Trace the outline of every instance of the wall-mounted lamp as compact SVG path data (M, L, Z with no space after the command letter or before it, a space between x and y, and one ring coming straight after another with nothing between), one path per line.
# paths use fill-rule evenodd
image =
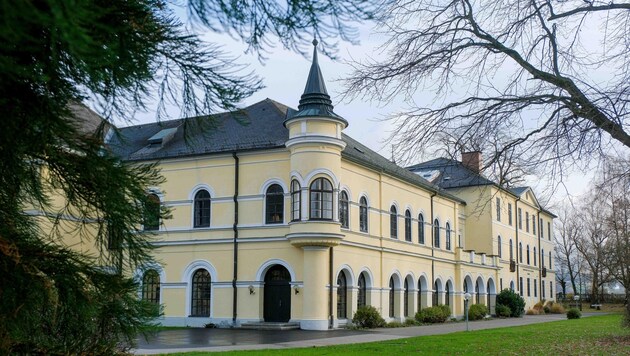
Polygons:
M298 286L296 284L294 287L294 291L296 295L300 293L300 290Z
M248 287L249 291L250 295L251 295L255 294L255 290L253 285L251 285Z

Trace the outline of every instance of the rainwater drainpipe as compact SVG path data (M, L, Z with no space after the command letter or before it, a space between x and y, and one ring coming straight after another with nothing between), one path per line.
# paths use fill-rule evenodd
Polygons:
M329 329L333 329L334 324L333 313L333 255L333 248L332 245L329 249L329 287L330 285L329 292Z
M431 220L431 244L432 248L431 250L432 254L431 265L431 277L433 282L431 287L432 291L435 286L435 262L434 255L435 241L435 237L434 220L435 222L434 213L434 198L437 194L437 192L434 192L430 197Z
M540 263L541 251L541 237L542 227L540 223L540 211L537 211L537 216L536 216L538 227L538 256L534 256L539 258L538 264L537 262L538 268L538 272L539 276L538 281L538 297L539 301L542 301L542 291L541 287L542 283L542 268Z
M522 214L519 214L518 205L519 200L520 202L520 197L518 197L515 202L515 211L517 215L517 219L515 226L515 238L516 242L515 247L516 252L514 256L515 257L516 275L516 288L520 294L522 293L521 289L521 285L519 277L519 261L521 250L519 247L519 229L522 223Z
M232 322L234 328L236 326L237 314L237 294L238 258L238 214L239 174L239 158L236 152L232 152L232 156L235 162L234 185L234 194L233 198L234 206L233 240L233 278L232 282L233 292L233 311Z

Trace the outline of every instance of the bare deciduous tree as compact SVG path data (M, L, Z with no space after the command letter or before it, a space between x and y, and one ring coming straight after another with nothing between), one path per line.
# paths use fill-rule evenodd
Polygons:
M571 283L572 289L575 293L579 291L576 284L577 279L580 272L581 266L579 259L578 251L576 245L582 230L582 225L579 218L568 208L561 212L557 223L558 227L556 231L555 238L556 276L560 285L564 280L563 294L566 294L566 280Z
M350 99L357 96L387 102L396 97L404 96L410 108L394 116L396 125L391 138L403 158L410 159L433 145L439 133L447 132L464 145L493 136L497 132L505 133L506 138L489 159L495 161L515 147L525 155L524 161L553 173L561 180L565 166L577 163L586 164L593 159L599 160L603 153L615 147L627 152L630 147L629 118L630 84L630 58L627 54L629 49L630 3L568 0L493 1L487 0L414 1L399 0L394 2L380 21L381 30L389 38L382 47L386 58L354 63L354 72L346 82L346 94Z

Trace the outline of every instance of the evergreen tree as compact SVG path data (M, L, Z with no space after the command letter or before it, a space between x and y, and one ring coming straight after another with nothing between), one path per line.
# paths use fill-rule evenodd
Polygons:
M161 105L167 100L176 101L188 113L208 113L219 108L227 110L262 86L254 75L240 75L225 54L186 31L165 2L157 0L1 1L0 46L0 262L0 353L113 353L132 345L138 331L150 323L156 312L155 306L137 299L138 285L132 277L135 270L151 262L151 235L140 231L146 214L154 211L147 196L148 187L160 185L162 179L154 165L125 163L108 152L102 141L113 117L122 117L140 107L155 93ZM241 37L256 51L264 50L270 39L279 36L284 46L298 50L303 36L352 39L352 31L345 23L370 16L372 10L358 1L289 1L285 4L271 2L205 1L195 0L188 5L192 18L216 31L228 31ZM80 102L87 99L96 103L105 119L94 125L84 114ZM158 211L161 219L168 216L167 208Z

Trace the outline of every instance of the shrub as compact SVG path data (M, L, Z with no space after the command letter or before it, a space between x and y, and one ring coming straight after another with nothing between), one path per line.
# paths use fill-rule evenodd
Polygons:
M539 315L539 314L538 310L531 308L532 309L528 309L525 314L528 315Z
M402 323L397 321L393 321L386 324L385 325L386 328L398 328L406 326Z
M538 315L539 314L544 314L544 306L543 302L537 302L532 309L536 311Z
M501 304L497 304L495 308L495 312L498 317L510 317L512 313L509 307L505 305Z
M418 321L424 323L442 323L446 321L450 315L450 308L447 306L436 306L423 309L417 313L416 312L415 319Z
M414 326L421 325L413 318L407 318L404 323L404 326Z
M579 319L581 316L581 312L576 308L572 308L568 310L566 314L567 315L567 319Z
M559 303L555 303L551 306L550 311L553 314L564 314L565 312L565 308Z
M353 317L352 322L359 327L364 328L374 328L381 327L385 326L385 322L376 308L369 305L358 308Z
M547 314L551 313L551 311L550 307L549 307L545 305L543 308L544 313Z
M496 300L497 304L502 304L507 306L510 308L511 314L510 316L515 317L520 317L524 312L525 303L524 299L513 291L508 289L505 289L497 295Z
M544 305L544 306L549 308L549 309L553 306L554 302L553 300L551 300L547 301Z
M486 306L481 304L474 304L469 307L468 316L469 320L479 320L483 319L488 312L488 310Z

